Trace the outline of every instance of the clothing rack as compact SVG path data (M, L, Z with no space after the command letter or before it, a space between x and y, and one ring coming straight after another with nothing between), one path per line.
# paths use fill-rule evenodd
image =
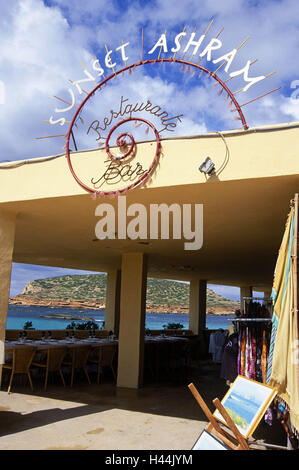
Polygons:
M234 324L234 335L229 338L225 346L223 358L223 368L221 371L222 377L231 382L238 374L257 381L265 383L266 379L267 365L267 360L269 349L270 332L272 328L272 312L273 306L271 298L253 297L244 297L244 313L239 317L234 318L230 317L226 319ZM250 308L249 301L253 304Z
M268 309L271 314L271 318L272 317L273 307L273 303L271 298L265 298L250 296L252 297L243 297L243 302L244 314L245 316L246 308L246 301L248 300L253 302L257 301L258 303L262 303L262 302L266 304L270 304L270 309Z
M238 322L270 322L272 321L271 318L228 318L227 321Z
M237 324L242 323L265 323L272 322L272 315L273 307L272 300L271 298L257 297L243 297L244 305L244 314L245 316L246 309L246 301L251 301L255 302L256 301L270 304L272 308L268 309L271 314L271 318L269 317L253 317L255 318L243 316L242 317L228 318L227 321L230 321L234 323L237 322Z

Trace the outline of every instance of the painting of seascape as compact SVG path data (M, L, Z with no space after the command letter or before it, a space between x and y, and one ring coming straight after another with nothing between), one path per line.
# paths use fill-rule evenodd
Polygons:
M277 393L273 388L263 384L239 375L221 402L242 435L246 438L252 435L263 415ZM226 423L217 409L213 415L220 421Z

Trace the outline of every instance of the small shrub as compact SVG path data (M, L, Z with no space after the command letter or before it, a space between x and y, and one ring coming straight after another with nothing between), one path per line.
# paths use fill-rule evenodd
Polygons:
M182 324L178 323L168 323L167 325L163 325L163 328L166 330L173 330L182 329L185 327Z
M99 329L98 324L92 321L89 321L81 323L77 323L74 321L72 321L71 324L67 325L66 329L83 330L92 330Z

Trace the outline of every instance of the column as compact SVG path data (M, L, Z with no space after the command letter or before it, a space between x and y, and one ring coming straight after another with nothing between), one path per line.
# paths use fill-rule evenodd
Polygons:
M15 216L13 215L5 214L0 212L0 385L1 387L2 369L2 365L4 362L4 355L5 337L7 314L10 290L11 272L12 260L14 244L15 228Z
M107 273L106 297L105 314L105 330L113 331L115 335L119 336L119 327L120 305L121 276L121 270L114 270Z
M196 335L200 334L201 330L205 329L206 325L206 312L207 290L207 280L191 280L190 283L189 311L189 329Z
M147 262L146 256L142 253L126 253L122 254L121 281L120 314L119 340L118 367L117 387L136 389L142 386L143 374L144 340L146 296Z
M252 292L253 290L251 286L241 286L240 289L240 309L243 314L244 312L244 297L252 297Z

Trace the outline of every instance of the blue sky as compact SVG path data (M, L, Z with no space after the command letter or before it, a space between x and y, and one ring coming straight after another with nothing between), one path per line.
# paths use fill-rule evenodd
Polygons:
M11 292L11 296L19 294L23 289L28 281L37 279L46 278L63 275L90 274L95 274L94 272L77 270L71 269L57 268L42 266L37 266L29 265L18 263L13 263L12 269ZM234 287L220 286L209 285L210 288L219 294L238 301L240 299L240 295L239 288Z
M272 72L277 72L244 92L236 94L241 104L277 87L282 87L279 91L245 107L244 112L249 126L256 126L299 121L299 105L291 96L294 91L291 84L299 78L297 54L299 49L299 2L295 0L267 0L263 1L243 0L183 0L125 1L83 0L13 0L1 3L0 32L0 79L5 91L0 108L0 128L1 150L0 161L11 161L61 153L63 143L59 139L37 140L35 137L61 133L61 127L45 123L59 104L53 95L69 98L70 79L75 80L82 76L82 61L90 71L93 55L103 64L106 43L113 52L123 42L131 42L127 49L130 64L141 59L141 30L144 29L144 55L151 59L147 54L165 30L169 48L173 46L174 37L186 27L187 34L184 45L192 32L196 30L196 40L205 30L213 18L214 20L206 40L213 38L224 27L220 36L222 47L218 57L238 46L249 36L249 40L241 47L231 67L231 71L238 70L249 60L259 59L250 69L250 76L266 75ZM148 98L164 107L171 113L184 113L183 123L176 131L178 135L197 134L213 130L233 129L240 126L240 122L233 121L224 96L217 96L218 89L210 85L207 80L200 81L183 72L171 71L162 66L157 72L155 68L136 72L135 79L116 82L112 87L117 102L124 91L132 101ZM12 296L21 291L28 280L77 271L14 264L12 274ZM215 291L233 298L238 298L238 289L218 287ZM231 89L236 92L244 83L241 76L229 81ZM111 97L108 92L103 97L103 110L111 105ZM224 80L230 77L223 70L218 75ZM161 57L168 57L163 51ZM118 59L117 68L122 65Z

